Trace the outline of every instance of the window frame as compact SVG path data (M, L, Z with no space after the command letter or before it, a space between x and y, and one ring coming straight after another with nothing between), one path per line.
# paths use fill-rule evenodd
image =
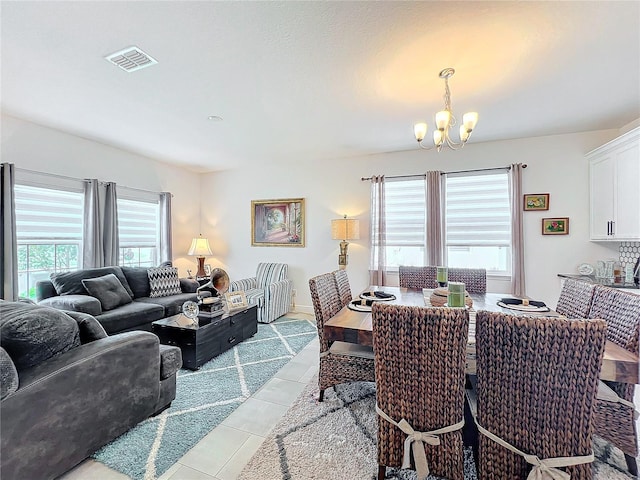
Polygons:
M83 248L84 198L82 181L74 181L70 179L60 179L56 182L46 183L42 180L42 176L34 172L17 172L14 190L14 194L16 218L16 238L18 261L16 266L20 296L35 299L36 295L35 285L38 281L47 280L52 273L72 271L82 268ZM48 195L57 204L67 204L74 211L79 212L71 226L80 231L69 238L69 233L57 233L52 230L50 236L46 237L41 234L48 231L44 228L37 235L21 234L21 217L26 216L26 223L34 224L38 217L50 217L54 219L60 218L54 214L50 215L42 214L46 209L40 210L36 207L26 208L29 204L28 200L22 201L32 194L34 199L37 194L45 199ZM32 268L31 256L30 251L34 248L42 246L51 246L53 250L52 263L36 268ZM60 247L68 245L77 248L76 265L60 266L58 262ZM74 219L68 211L61 214L67 219ZM65 196L72 197L71 201L63 202ZM23 249L25 253L24 262L20 259ZM60 225L55 220L50 225ZM47 222L40 222L40 227ZM60 211L55 212L60 215Z

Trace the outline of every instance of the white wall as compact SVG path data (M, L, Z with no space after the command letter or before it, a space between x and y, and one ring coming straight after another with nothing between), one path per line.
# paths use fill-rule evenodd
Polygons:
M316 162L301 161L293 166L266 165L257 169L198 174L95 142L3 115L1 133L1 160L26 169L80 178L96 178L129 187L173 193L173 242L174 262L183 277L187 268L194 269L197 262L186 254L192 237L200 233L209 238L214 254L206 263L225 268L233 280L255 275L256 264L261 261L280 261L288 263L297 294L296 303L299 310L312 311L308 285L308 278L337 268L338 242L331 239L330 220L346 214L361 220L361 239L350 242L348 272L354 293L368 286L369 183L359 179L374 174L396 175L425 173L428 169L449 171L502 166L517 162L526 163L523 188L525 193L551 193L550 210L546 212L525 212L527 295L555 305L560 286L556 274L574 272L580 263L618 257L618 244L596 243L588 241L588 167L584 154L619 135L620 131L612 130L485 143L470 143L461 151L439 153L420 150L347 159ZM305 197L306 207L306 247L251 247L251 200ZM541 236L541 217L570 217L570 234L566 236ZM504 283L490 279L489 290L508 292Z
M0 153L2 162L14 163L16 167L40 172L67 176L80 179L87 178L96 178L103 181L112 181L119 185L158 192L169 191L173 193L172 205L173 217L173 247L174 263L179 269L180 275L186 276L186 268L195 269L196 263L195 258L186 256L192 237L199 235L200 225L200 180L198 175L181 168L172 166L135 154L6 115L2 115Z
M290 264L290 274L297 292L296 303L299 310L312 311L308 285L308 278L337 268L338 242L330 238L330 220L346 214L361 220L361 239L350 242L348 271L352 288L356 292L366 287L368 282L369 183L359 179L374 174L394 175L423 173L429 170L451 171L501 166L525 162L528 166L523 175L523 193L550 193L550 210L542 212L524 212L525 246L527 294L555 306L560 287L557 273L574 273L580 263L618 257L618 244L589 242L589 196L588 165L583 154L618 136L618 130L602 131L466 145L463 150L438 152L420 150L363 157L345 160L328 160L321 162L301 162L291 167L265 165L260 169L221 172L202 175L203 234L209 237L216 256L213 263L226 269L233 280L254 275L256 264L261 261L281 261ZM251 200L286 198L304 197L306 204L306 247L251 247ZM542 236L540 220L544 217L570 217L570 233L566 236ZM508 292L508 285L490 279L488 290Z

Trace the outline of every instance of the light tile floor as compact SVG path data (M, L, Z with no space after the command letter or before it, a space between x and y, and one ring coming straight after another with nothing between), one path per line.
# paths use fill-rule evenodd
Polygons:
M319 345L317 337L293 358L256 392L162 475L158 480L232 480L236 478L274 427L318 370L319 354ZM107 467L103 464L92 459L87 459L57 480L128 480L129 477ZM297 312L296 317L301 316L314 320L314 316Z
M319 354L319 346L317 337L284 366L276 375L239 407L223 422L206 436L161 476L158 480L234 480L261 445L265 438L318 370ZM128 477L92 459L88 459L57 480L128 480ZM640 407L640 387L635 394L634 403ZM636 422L640 432L640 417ZM313 314L305 317L315 320ZM296 313L302 316L306 314Z

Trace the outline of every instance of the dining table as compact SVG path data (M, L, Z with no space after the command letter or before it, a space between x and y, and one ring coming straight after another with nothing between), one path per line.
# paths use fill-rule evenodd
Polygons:
M373 347L372 323L371 312L355 310L346 305L338 312L324 323L325 338L330 342L340 341ZM470 322L467 349L466 374L476 374L475 325L475 316L477 311L482 310L512 314L542 317L563 317L552 309L542 312L518 311L498 305L503 298L513 298L511 294L493 293L468 293L473 303L469 310ZM599 378L603 380L640 384L639 365L639 360L638 356L607 339ZM392 295L396 298L379 299L387 303L410 306L432 306L431 301L434 289L410 289L401 287L381 286L371 286L361 294L366 298L372 298L366 293L379 292Z

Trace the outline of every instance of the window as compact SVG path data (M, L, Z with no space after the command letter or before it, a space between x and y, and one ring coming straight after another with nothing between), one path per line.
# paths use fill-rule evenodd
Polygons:
M400 265L417 266L424 265L425 259L426 231L426 208L425 185L424 179L420 179L401 180L387 179L385 185L386 239L387 243L386 254L386 263L393 271Z
M160 230L159 219L159 201L144 201L118 198L117 203L118 213L119 259L119 266L156 266L159 262L159 234Z
M48 279L50 274L56 272L77 270L81 267L82 251L83 194L78 191L70 191L15 184L15 193L19 296L35 299L35 282Z
M486 268L489 274L500 275L511 275L511 225L508 178L507 172L481 174L446 175L445 228L447 265L451 267L474 268Z

